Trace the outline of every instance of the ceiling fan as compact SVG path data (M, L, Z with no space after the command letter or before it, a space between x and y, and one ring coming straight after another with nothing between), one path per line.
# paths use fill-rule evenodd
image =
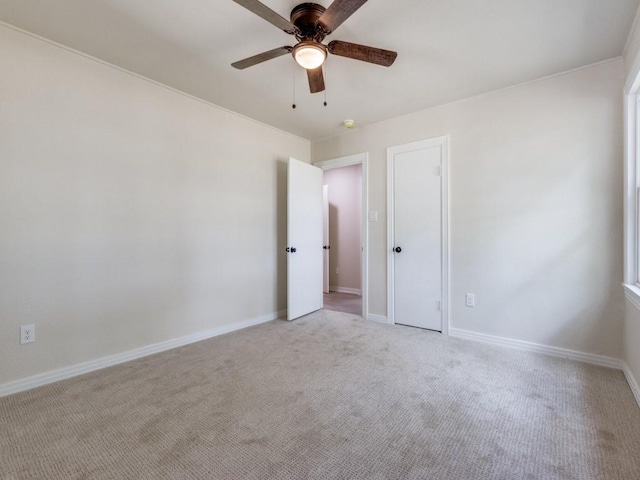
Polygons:
M238 69L243 69L286 54L291 53L298 64L306 69L311 93L316 93L325 90L322 66L329 53L340 56L388 67L392 65L397 56L397 52L337 40L331 41L326 45L322 44L323 39L333 32L368 0L336 0L327 8L314 3L301 3L292 10L289 21L257 0L232 0L289 34L294 35L298 42L295 46L284 46L255 55L233 63L232 66Z

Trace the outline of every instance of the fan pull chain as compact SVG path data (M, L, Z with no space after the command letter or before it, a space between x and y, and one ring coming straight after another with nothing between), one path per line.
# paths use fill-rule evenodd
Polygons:
M293 97L292 108L295 109L296 109L296 97L295 78L295 71L293 74Z
M324 95L324 101L323 103L324 107L327 107L327 91L326 84L327 84L326 80L327 78L326 73L327 69L325 64L324 73L324 80L325 84Z

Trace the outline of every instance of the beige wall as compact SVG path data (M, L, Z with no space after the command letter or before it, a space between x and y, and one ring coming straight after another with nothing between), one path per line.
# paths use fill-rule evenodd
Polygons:
M369 152L369 209L379 211L380 221L369 223L369 312L386 316L386 147L450 134L451 260L451 326L465 330L620 358L622 354L623 299L620 284L622 276L622 117L621 98L623 61L615 60L543 80L476 97L366 127L311 144L314 162L361 152ZM476 308L464 307L465 292L476 293Z
M285 308L286 178L286 160L290 155L309 162L309 142L196 100L5 27L0 27L0 338L0 384L20 378L221 326L269 315ZM19 325L35 323L37 343L19 346Z
M362 165L353 165L324 171L324 184L329 186L329 215L330 255L330 288L338 290L361 290L361 229ZM339 274L335 272L339 268Z

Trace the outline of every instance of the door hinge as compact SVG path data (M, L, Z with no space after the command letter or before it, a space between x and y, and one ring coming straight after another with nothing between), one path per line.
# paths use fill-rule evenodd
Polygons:
M436 304L436 309L437 311L441 311L441 301L437 301Z
M435 176L440 177L441 175L441 166L437 166L435 170Z

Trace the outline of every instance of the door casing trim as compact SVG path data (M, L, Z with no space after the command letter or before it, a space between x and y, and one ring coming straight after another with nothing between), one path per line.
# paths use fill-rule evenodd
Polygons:
M363 318L368 319L369 315L368 310L368 281L368 258L369 243L368 212L369 208L368 201L369 196L368 193L368 152L360 153L317 162L313 164L323 170L327 170L361 164L362 166L362 189L361 212L361 237L362 247L361 277L362 299L362 314Z

